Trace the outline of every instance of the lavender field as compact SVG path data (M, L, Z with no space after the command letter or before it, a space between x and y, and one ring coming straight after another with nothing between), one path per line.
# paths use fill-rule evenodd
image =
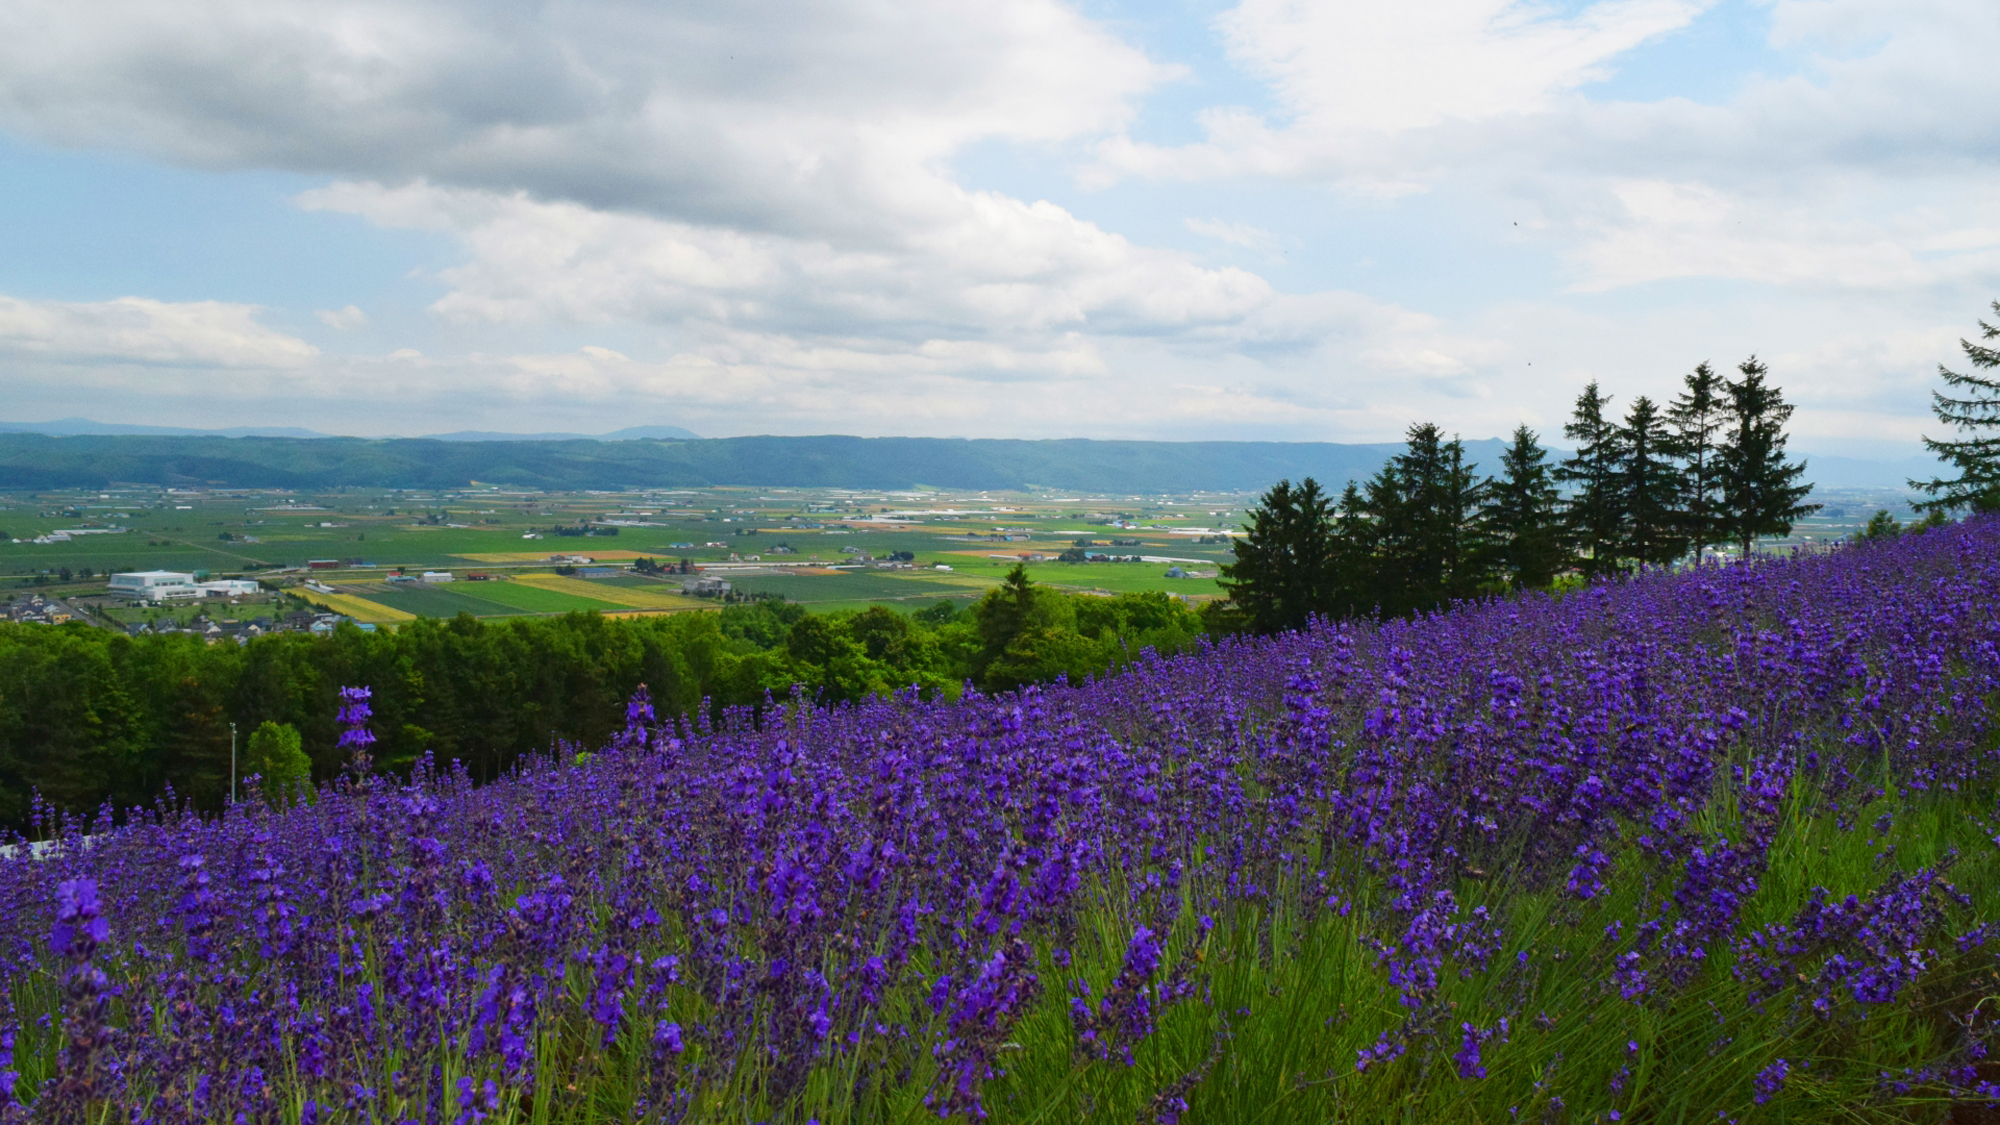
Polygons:
M60 847L0 860L0 1122L911 1122L942 1117L1016 1122L1976 1121L2000 1073L1989 1059L2000 1004L2000 520L1990 518L1820 557L1639 577L1556 598L1535 595L1387 625L1344 624L1145 662L1104 681L946 703L897 698L830 710L795 703L692 730L657 724L639 699L627 732L604 747L568 747L508 780L476 788L445 764L405 782L364 771L290 809L242 803L221 820L157 811L120 826L48 825ZM351 749L366 762L366 700L349 705Z

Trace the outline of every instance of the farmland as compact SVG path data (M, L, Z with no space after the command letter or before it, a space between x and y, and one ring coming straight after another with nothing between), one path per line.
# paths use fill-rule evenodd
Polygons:
M2000 983L2000 824L2000 520L1988 518L1821 556L1637 576L1561 597L1533 593L1411 621L1325 623L1301 632L1228 640L1080 685L926 702L909 695L759 717L744 709L701 728L658 721L642 695L595 754L561 753L484 787L442 764L394 786L369 766L370 696L357 690L341 712L352 771L309 804L239 805L222 819L168 813L118 829L72 821L51 857L0 859L14 1071L11 1093L51 1120L111 1107L295 1120L400 1120L442 1103L500 1122L605 1120L890 1122L938 1116L999 1121L1936 1121L1991 1100L1992 995Z
M550 493L481 488L439 491L346 490L323 493L254 490L132 488L86 492L19 493L0 497L1 582L87 596L111 570L164 569L254 575L297 593L308 561L326 560L312 575L333 589L317 605L392 628L408 614L495 618L576 611L675 612L709 604L680 596L681 575L647 577L628 570L640 558L687 564L748 594L775 594L824 612L882 606L904 612L943 599L974 600L1016 562L1026 561L1036 582L1058 590L1105 594L1161 590L1198 602L1219 593L1214 571L1230 558L1228 536L1255 498L1247 494L1111 495L987 492L724 488ZM1907 498L1898 492L1830 494L1828 507L1776 548L1833 541L1857 528L1879 507L1907 514ZM392 571L451 570L458 581L414 590L385 580ZM556 575L556 556L588 558L612 576ZM1055 556L1077 547L1097 555L1158 561L1061 563ZM894 570L880 565L901 552L911 556ZM492 583L462 581L475 572L493 576ZM63 531L93 532L40 543ZM1167 577L1176 565L1195 577Z

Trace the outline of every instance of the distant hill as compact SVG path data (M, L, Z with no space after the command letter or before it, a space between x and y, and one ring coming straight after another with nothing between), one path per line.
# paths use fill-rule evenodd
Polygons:
M132 424L103 423L81 418L67 418L43 423L0 423L0 434L24 433L61 436L98 435L205 436L240 437L253 436L308 438L320 438L330 436L320 432L297 427L235 427L200 429Z
M647 439L702 440L699 434L670 424L631 427L600 435L555 432L533 433L511 433L488 431L458 431L449 433L426 435L429 439L445 441L544 441L581 440L616 441Z
M623 439L443 437L406 439L0 434L0 489L103 487L115 482L177 486L320 488L455 488L471 482L556 490L745 485L776 487L1019 489L1033 486L1096 493L1138 493L1260 490L1282 478L1315 477L1331 491L1372 475L1401 444L881 438L830 436L664 440L638 435ZM1827 487L1900 487L1913 470L1906 464L1809 457L1810 475ZM1497 471L1502 441L1485 439L1466 442L1468 458L1485 474Z
M89 419L68 418L44 423L0 423L0 433L32 433L56 436L115 435L325 438L333 435L297 427L231 427L206 429L97 422ZM486 431L463 431L423 436L444 441L505 441L670 439L699 440L701 436L681 427L666 425L649 425L625 428L608 434L598 435L558 432L522 434Z
M933 438L746 437L698 440L490 440L222 437L201 436L0 434L0 488L104 487L114 482L177 486L435 488L463 487L471 482L560 490L743 485L798 487L1016 489L1033 486L1093 492L1234 491L1261 489L1281 478L1314 476L1333 489L1371 474L1400 446L1315 443L970 440ZM1491 468L1498 460L1499 441L1468 442L1470 457Z

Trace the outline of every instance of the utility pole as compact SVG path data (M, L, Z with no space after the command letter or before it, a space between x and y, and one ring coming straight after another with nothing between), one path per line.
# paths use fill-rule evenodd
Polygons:
M230 801L232 805L237 802L237 724L232 721L229 725L231 732L231 760Z

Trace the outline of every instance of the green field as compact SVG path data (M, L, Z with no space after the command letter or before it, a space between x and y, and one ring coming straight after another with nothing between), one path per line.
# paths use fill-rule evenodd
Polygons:
M438 617L452 617L462 612L480 616L503 616L527 614L536 612L433 586L401 589L386 593L371 592L361 595L374 602L421 616Z
M466 596L474 597L523 611L538 613L558 613L578 611L620 612L629 608L618 604L579 597L558 591L543 589L517 582L497 580L464 585L472 587L461 592Z
M613 587L626 588L641 588L669 592L677 592L679 588L678 582L673 580L661 580L637 574L621 574L610 578L589 578L587 581Z
M1067 590L1127 593L1160 590L1191 596L1215 596L1221 593L1216 579L1169 579L1164 575L1171 565L1194 566L1204 570L1215 570L1214 565L1202 564L1129 563L1077 563L1039 562L1028 564L1028 575L1033 582ZM995 560L980 564L968 559L966 568L976 574L999 576L1011 568L1011 563Z
M774 593L803 604L838 602L866 602L874 600L963 596L983 588L976 579L955 581L916 576L911 572L874 572L864 571L822 575L779 575L731 580L735 589L748 593Z

